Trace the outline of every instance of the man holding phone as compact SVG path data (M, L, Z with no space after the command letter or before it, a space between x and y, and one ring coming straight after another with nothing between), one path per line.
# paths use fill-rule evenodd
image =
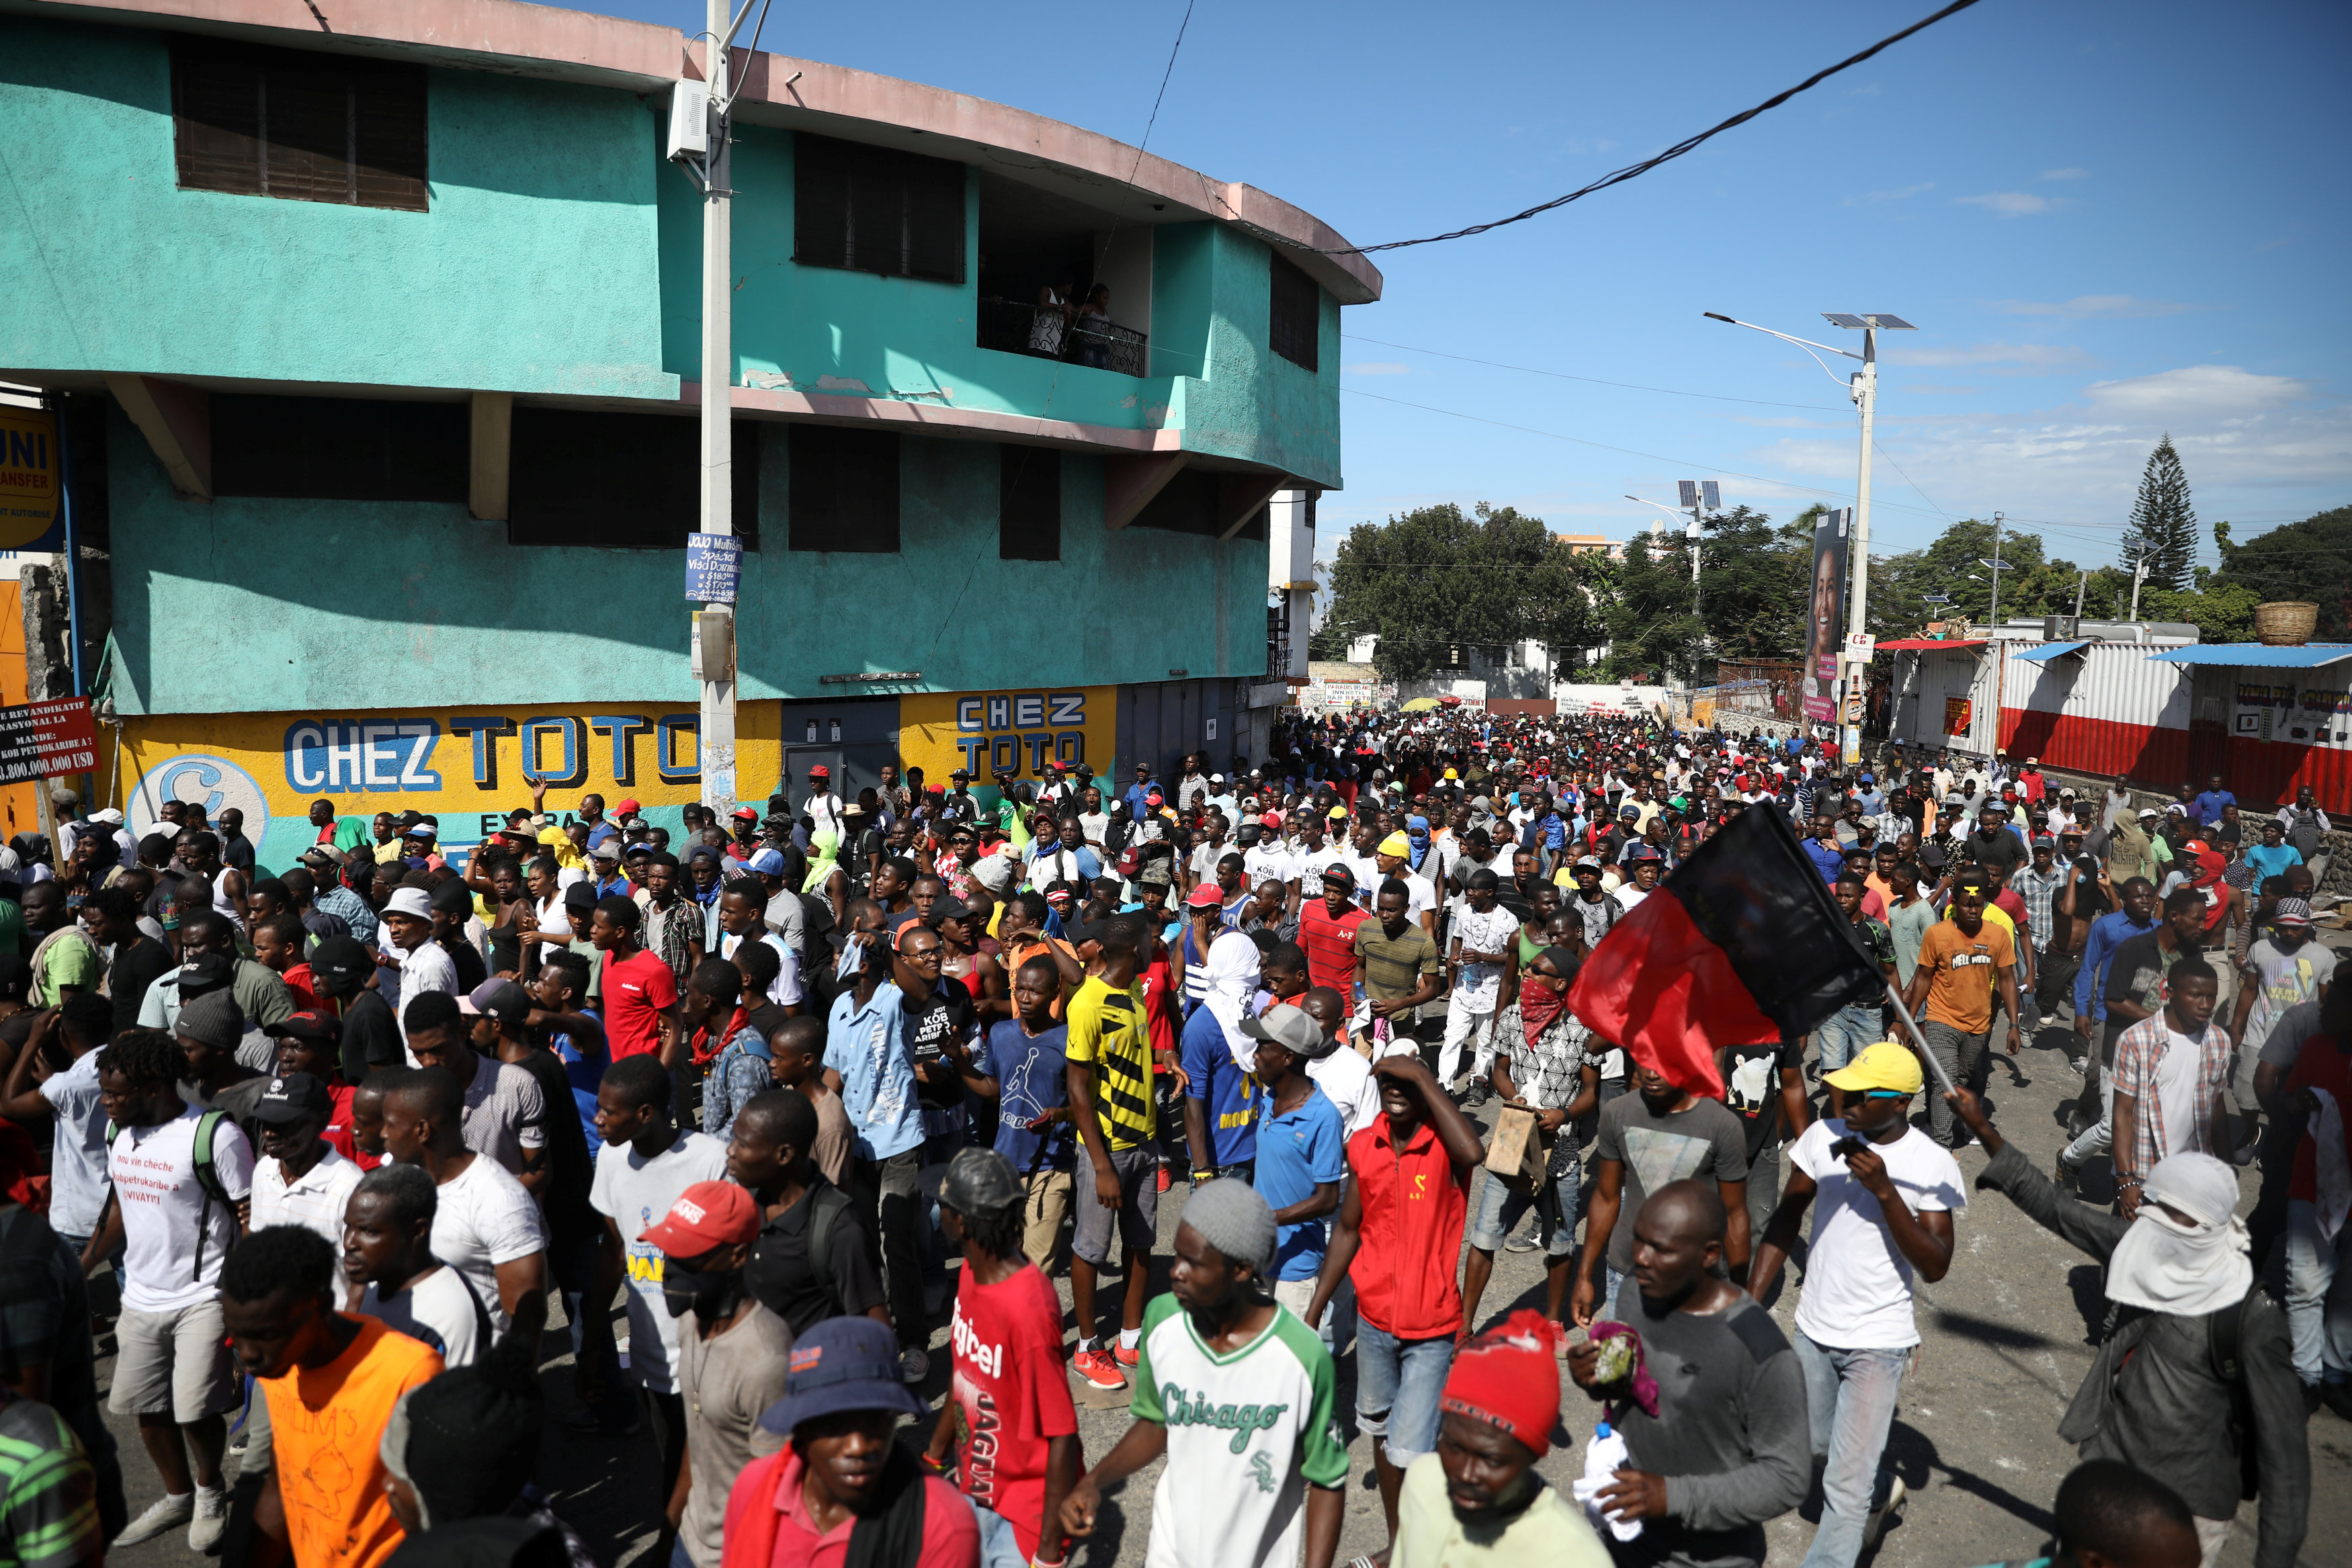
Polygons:
M1913 1305L1915 1274L1936 1283L1947 1274L1955 1250L1952 1216L1967 1205L1958 1165L1943 1146L1909 1124L1909 1107L1925 1084L1919 1060L1907 1047L1883 1040L1823 1081L1844 1092L1845 1115L1816 1122L1790 1146L1788 1186L1767 1227L1749 1271L1748 1291L1765 1300L1798 1236L1806 1209L1820 1200L1795 1320L1794 1345L1807 1387L1814 1457L1825 1461L1822 1522L1801 1568L1849 1568L1873 1544L1906 1494L1902 1482L1883 1467L1883 1453L1913 1347L1919 1343Z

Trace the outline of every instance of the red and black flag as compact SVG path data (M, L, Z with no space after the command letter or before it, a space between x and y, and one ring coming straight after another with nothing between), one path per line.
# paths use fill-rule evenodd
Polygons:
M1725 1091L1713 1057L1717 1046L1792 1038L1811 1030L1838 1009L1882 992L1884 981L1878 967L1779 810L1765 802L1739 811L1617 925L1585 960L1568 998L1572 1012L1591 1030L1693 1093L1720 1097Z

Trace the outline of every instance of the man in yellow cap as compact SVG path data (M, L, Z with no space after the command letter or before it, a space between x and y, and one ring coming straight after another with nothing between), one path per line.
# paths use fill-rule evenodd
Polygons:
M1408 916L1434 940L1438 899L1431 881L1414 872L1411 864L1411 841L1404 831L1396 830L1381 841L1374 853L1381 878L1402 882L1408 891ZM1377 884L1372 891L1377 896Z
M1917 1333L1913 1303L1915 1274L1933 1283L1945 1278L1954 1253L1953 1215L1967 1206L1965 1184L1951 1153L1909 1121L1910 1107L1925 1083L1920 1060L1901 1043L1874 1042L1824 1081L1844 1092L1845 1116L1817 1121L1790 1146L1788 1185L1751 1261L1748 1288L1760 1301L1769 1290L1799 1233L1805 1210L1820 1199L1796 1317L1794 1346L1806 1383L1814 1457L1824 1461L1822 1520L1801 1568L1849 1568L1873 1544L1905 1496L1905 1485L1883 1466L1883 1451Z

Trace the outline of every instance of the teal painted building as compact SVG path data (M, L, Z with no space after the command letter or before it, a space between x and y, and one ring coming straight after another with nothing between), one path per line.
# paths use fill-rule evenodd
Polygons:
M341 0L330 34L268 0L105 0L1 12L0 377L51 393L72 452L84 640L134 751L200 750L226 716L692 704L682 543L693 527L701 244L698 192L665 158L672 87L703 68L677 30L487 0ZM799 736L801 708L1019 687L1116 688L1127 711L1231 714L1266 670L1267 498L1339 485L1339 308L1378 298L1380 275L1313 217L1246 185L1223 183L1075 128L970 98L827 65L740 52L732 259L736 529L747 537L739 629L747 795L765 793L752 754L763 734ZM1121 767L1223 743L1158 723L1116 741ZM1042 290L1076 307L1100 284L1099 316L1037 307ZM128 790L154 758L123 764Z

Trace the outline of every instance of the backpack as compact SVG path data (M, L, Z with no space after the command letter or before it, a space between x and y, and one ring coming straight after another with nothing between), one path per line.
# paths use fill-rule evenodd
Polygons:
M832 1271L828 1250L834 1231L842 1215L852 1206L850 1197L828 1182L814 1189L809 1198L811 1211L806 1237L807 1263L837 1311L843 1308L838 1283Z
M2262 1294L2259 1281L2251 1286L2236 1310L2211 1313L2208 1319L2209 1351L2216 1372L2230 1389L2230 1406L2224 1416L2225 1427L2238 1452L2241 1473L2241 1500L2255 1500L2259 1490L2259 1469L2256 1457L2255 1428L2242 1357L2245 1317Z
M226 1111L207 1110L201 1113L193 1137L193 1160L195 1176L202 1194L192 1281L200 1281L210 1210L215 1202L233 1206L235 1201L228 1193L216 1166L216 1145L220 1127L229 1120ZM106 1146L110 1150L121 1129L110 1118L105 1129Z

